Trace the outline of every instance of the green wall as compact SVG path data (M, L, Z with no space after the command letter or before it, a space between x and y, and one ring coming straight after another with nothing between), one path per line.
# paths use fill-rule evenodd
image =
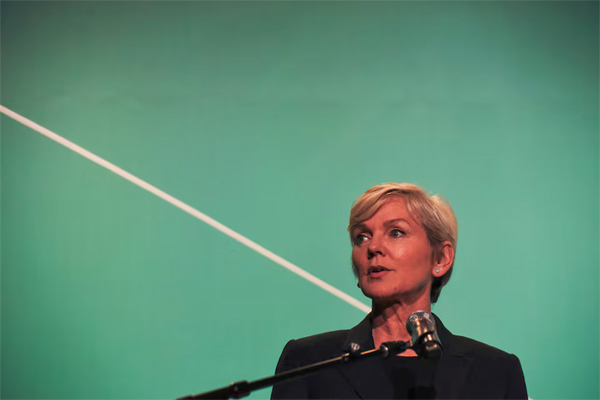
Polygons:
M413 182L448 198L458 215L460 234L454 275L434 309L450 330L519 355L531 398L599 398L599 79L598 2L1 2L1 104L23 115L151 183L365 303L350 270L350 247L345 229L351 202L371 185L391 181ZM365 314L161 200L3 115L1 121L1 397L8 399L140 399L173 398L271 374L287 340L325 331L353 327ZM269 388L253 394L253 398L268 398Z

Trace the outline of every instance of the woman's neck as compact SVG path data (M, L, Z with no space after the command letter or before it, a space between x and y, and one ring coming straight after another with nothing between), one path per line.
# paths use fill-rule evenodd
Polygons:
M420 310L431 311L431 304L428 297L412 302L408 302L378 303L373 300L372 323L372 332L375 348L379 348L382 343L390 341L411 341L410 335L406 329L406 322L409 316L415 311ZM416 356L417 354L412 350L408 350L400 355L403 356Z

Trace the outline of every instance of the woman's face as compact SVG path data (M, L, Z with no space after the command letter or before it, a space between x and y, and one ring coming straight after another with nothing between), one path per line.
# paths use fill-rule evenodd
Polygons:
M373 300L382 299L402 299L420 297L425 292L428 300L433 276L432 249L426 235L424 228L409 215L404 199L397 197L392 197L369 219L358 225L352 232L353 242L352 259L358 274L359 286L365 295Z

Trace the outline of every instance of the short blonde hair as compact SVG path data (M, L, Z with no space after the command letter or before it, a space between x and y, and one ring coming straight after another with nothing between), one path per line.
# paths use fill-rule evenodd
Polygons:
M355 201L351 209L348 230L351 236L351 240L353 243L352 232L357 225L364 221L369 219L392 197L400 197L405 201L407 209L412 218L421 224L425 230L427 237L432 248L432 261L439 258L442 248L441 244L445 241L450 241L455 251L457 246L458 226L455 215L449 203L438 195L428 196L423 189L415 185L407 183L387 183L375 186L369 189ZM450 268L442 277L434 277L431 289L430 298L432 303L437 302L442 289L450 279L453 270L454 258ZM353 271L355 276L359 276L353 263Z

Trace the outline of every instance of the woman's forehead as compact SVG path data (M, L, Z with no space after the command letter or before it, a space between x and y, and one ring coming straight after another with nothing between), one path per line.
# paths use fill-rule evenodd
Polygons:
M406 223L410 225L420 225L417 219L413 217L408 209L406 201L401 197L394 196L390 198L384 203L379 208L371 217L360 223L365 225L376 224L388 225L392 223Z

